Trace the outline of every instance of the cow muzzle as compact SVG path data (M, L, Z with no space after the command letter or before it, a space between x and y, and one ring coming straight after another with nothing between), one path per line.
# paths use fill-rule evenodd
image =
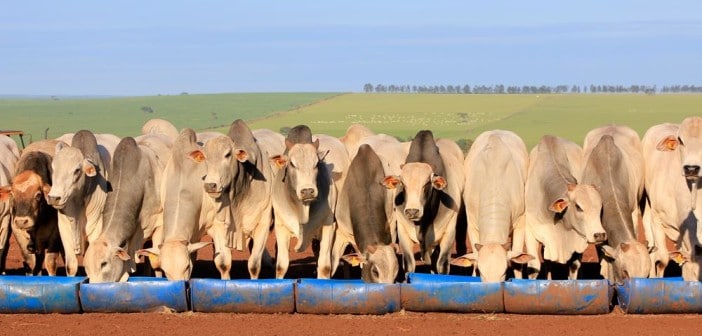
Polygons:
M317 199L317 190L313 188L304 188L300 190L299 194L299 198L302 203L306 205L308 205L313 202Z
M594 240L596 243L600 243L605 241L607 240L607 236L605 232L597 232L599 233L594 233Z
M222 189L219 185L218 183L204 183L204 190L210 197L217 198L221 195L222 191Z
M422 216L422 211L421 213L420 209L412 208L408 208L404 210L405 216L409 219L413 221L418 221L420 220Z
M31 218L24 216L20 216L22 217L15 217L14 220L14 226L18 228L24 230L31 228L34 226L34 222Z
M689 179L695 179L699 177L700 171L700 166L698 165L684 165L683 168L683 172L685 177Z
M65 205L65 201L63 201L62 197L58 196L53 196L49 195L47 198L47 203L53 207L57 209L62 209Z

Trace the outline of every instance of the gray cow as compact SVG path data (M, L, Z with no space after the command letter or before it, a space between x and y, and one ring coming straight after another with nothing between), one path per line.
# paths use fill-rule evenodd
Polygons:
M381 160L369 145L364 144L359 147L356 155L350 164L345 182L339 195L336 214L338 223L337 235L344 231L346 241L353 242L358 254L344 256L345 260L353 265L357 264L361 266L361 275L364 282L381 283L393 283L398 274L399 268L394 246L391 221L386 208L386 196L390 193L382 184L385 174Z
M640 212L638 205L643 193L643 182L644 166L639 135L630 127L613 125L592 129L586 136L584 143L585 166L582 175L582 183L595 185L602 196L602 216L601 221L607 235L607 244L601 246L601 273L606 280L617 281L632 277L648 277L651 266L647 247L638 241L635 227L639 220Z
M84 259L85 270L91 283L126 281L130 273L136 272L136 251L142 247L144 240L153 237L154 242L161 242L163 216L162 199L160 187L164 166L158 158L167 156L168 152L164 152L170 145L158 136L141 136L138 144L134 138L128 137L123 138L116 148L112 162L110 181L114 190L108 194L103 214L104 227L99 237L88 246ZM160 268L157 258L152 258L152 267ZM151 148L161 148L162 152L156 152Z

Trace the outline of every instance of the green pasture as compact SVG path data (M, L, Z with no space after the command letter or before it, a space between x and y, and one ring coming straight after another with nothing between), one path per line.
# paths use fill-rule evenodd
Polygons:
M26 141L44 138L45 129L49 128L47 135L51 138L82 129L89 129L96 133L112 133L119 136L138 135L144 122L153 118L169 119L178 129L189 127L198 131L228 125L237 118L251 120L332 97L338 93L243 93L241 94L212 94L111 98L53 99L0 99L0 130L21 129L27 134Z
M138 134L143 123L150 118L162 118L171 121L177 128L190 127L198 131L213 130L225 132L229 124L237 118L246 119L252 129L267 128L277 131L300 124L308 124L314 132L342 136L350 124L363 123L376 132L390 134L404 140L410 138L419 130L431 128L437 137L446 137L454 139L473 139L481 132L492 129L505 129L517 132L531 148L543 134L553 134L581 143L586 132L595 127L614 123L628 125L643 134L648 127L661 122L680 122L685 116L702 115L702 95L684 94L665 94L651 95L625 94L495 95L319 93L252 93L248 94L215 94L90 99L0 99L0 129L20 129L31 135L34 140L44 138L44 129L49 128L48 137L54 137L81 129L90 129L97 133L111 133L121 136Z
M384 133L407 139L422 129L432 129L436 136L457 139L473 139L483 131L494 129L512 130L521 136L530 148L536 144L543 134L554 134L581 144L585 135L590 129L609 124L621 124L630 126L642 135L650 126L664 122L680 122L685 116L702 115L702 95L681 94L677 95L600 94L504 95L373 94L345 94L329 100L265 118L250 123L252 128L269 128L277 131L284 127L289 127L299 124L308 124L315 133L325 133L341 137L351 123L362 123L378 133Z

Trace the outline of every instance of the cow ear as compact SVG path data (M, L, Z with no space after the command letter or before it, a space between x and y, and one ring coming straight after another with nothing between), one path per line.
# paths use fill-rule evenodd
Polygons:
M275 155L277 156L272 156L270 159L274 166L275 167L279 169L286 167L288 160L287 156L283 155Z
M294 143L288 139L286 137L285 142L286 150L290 151L289 150L296 144Z
M330 150L326 150L328 151L318 151L317 154L319 160L322 161L325 159L328 154L329 154Z
M602 245L601 247L605 257L612 259L617 259L618 255L617 251L615 249L608 245Z
M447 185L447 183L444 177L438 175L434 175L432 178L432 185L434 189L439 190L443 190Z
M11 186L7 185L9 186L4 186L0 187L0 202L3 202L9 200L11 196Z
M189 253L192 253L204 247L212 244L212 242L196 242L198 243L188 244L187 248Z
M239 162L243 163L247 161L249 156L247 151L243 149L239 149L237 150L236 151L236 158Z
M381 184L387 188L388 189L396 189L398 185L402 184L401 183L400 179L396 176L390 175L392 176L387 176L382 180Z
M137 253L137 255L149 257L156 257L160 256L160 250L154 247L152 247L150 248L144 249L140 249L136 251Z
M317 138L312 144L317 151L319 148L319 139Z
M453 265L461 267L469 267L474 266L474 261L477 260L477 255L474 254L476 253L469 253L471 254L466 254L462 256L455 258L451 260L450 264Z
M200 163L204 161L205 160L205 156L203 152L200 150L196 150L189 152L187 155L190 159L197 163Z
M569 203L566 199L562 198L560 198L556 200L549 206L549 210L556 213L561 213L566 210L566 209L569 205Z
M62 141L60 141L56 144L55 149L55 153L53 154L56 154L62 150L67 144Z
M682 254L682 253L678 251L674 251L669 253L669 258L674 261L680 266L681 266L688 261L690 260Z
M86 176L93 177L97 175L97 169L95 163L91 161L93 160L88 159L84 159L83 161L82 168Z
M658 143L656 149L660 151L672 151L676 150L679 144L677 138L671 135L670 135L668 136L667 136L662 140Z
M348 263L353 267L359 266L363 265L364 261L364 259L361 255L357 253L352 253L354 254L349 254L342 256L342 259Z
M512 262L519 264L524 264L534 259L536 259L531 255L526 253L520 252L509 251L508 255L508 259Z
M123 261L128 261L131 259L128 253L122 248L118 248L115 254L115 256L116 256Z

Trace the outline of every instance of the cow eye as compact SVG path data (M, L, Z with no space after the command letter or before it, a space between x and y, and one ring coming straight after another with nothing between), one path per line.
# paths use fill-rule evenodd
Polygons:
M73 173L75 175L79 175L81 170L80 168L76 168Z
M297 168L295 164L291 161L289 161L290 166L293 168Z
M230 151L229 151L223 156L227 159L228 159L232 156L232 152Z
M37 201L41 200L42 196L41 192L37 192L35 195L35 200L37 200Z
M684 145L684 144L681 138L679 137L677 138L679 145Z
M577 211L579 212L583 212L583 211L582 207L578 204L576 202L575 206Z
M100 266L101 268L105 268L106 267L108 263L105 261L103 261Z

